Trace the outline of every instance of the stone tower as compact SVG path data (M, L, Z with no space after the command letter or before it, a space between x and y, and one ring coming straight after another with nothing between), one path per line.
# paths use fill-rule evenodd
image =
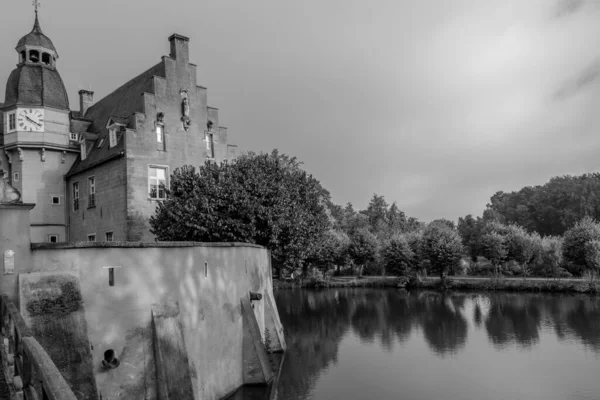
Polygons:
M64 177L79 153L78 140L70 135L70 114L68 96L62 79L57 69L58 52L49 37L42 32L36 9L33 30L19 40L15 49L18 55L18 64L10 75L6 84L4 104L0 104L0 112L3 122L0 150L5 161L3 169L8 172L9 181L22 195L23 202L36 204L35 209L31 211L31 242L66 241L65 192L65 184Z

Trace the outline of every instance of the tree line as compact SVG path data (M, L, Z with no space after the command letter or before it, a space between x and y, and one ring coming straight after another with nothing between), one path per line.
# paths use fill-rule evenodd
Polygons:
M343 206L332 203L330 194L316 179L301 168L302 162L275 150L270 153L246 153L231 162L216 163L208 162L198 168L187 166L176 169L171 176L166 200L158 204L155 214L150 219L151 231L160 241L240 242L260 244L270 250L275 271L285 276L301 274L305 276L315 271L321 274L385 275L436 274L443 278L448 274L510 274L552 276L580 275L585 272L597 271L600 264L600 225L591 217L572 219L591 210L592 200L579 200L580 208L575 207L575 199L560 205L571 204L567 210L561 210L549 200L566 193L569 184L583 188L575 192L584 197L598 180L600 190L600 175L589 175L585 179L566 177L551 180L553 190L533 188L515 193L496 193L481 217L467 216L459 219L458 225L443 219L425 223L402 212L396 203L388 204L384 197L374 193L366 209L356 211L350 202ZM536 211L536 201L545 203L544 214ZM528 206L520 204L528 198ZM543 226L545 231L536 231Z

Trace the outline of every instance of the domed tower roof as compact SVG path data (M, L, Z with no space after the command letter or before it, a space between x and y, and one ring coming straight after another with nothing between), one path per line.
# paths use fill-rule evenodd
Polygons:
M31 46L42 47L53 52L58 56L58 54L52 42L42 31L39 22L37 12L36 13L34 26L31 32L21 38L17 44L16 48L18 49L24 46Z
M35 106L45 106L60 109L69 110L69 105L67 93L64 83L56 67L57 52L51 40L42 33L36 10L35 24L32 31L20 39L16 48L20 58L16 68L12 72L7 80L3 108L14 105Z
M4 108L15 104L20 105L45 106L60 109L69 110L69 104L66 89L62 80L57 70L48 68L41 64L33 64L26 63L13 70L9 77L6 86Z

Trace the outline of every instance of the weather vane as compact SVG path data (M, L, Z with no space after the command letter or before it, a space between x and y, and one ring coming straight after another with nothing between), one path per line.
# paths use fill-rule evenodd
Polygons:
M38 8L42 6L41 5L38 0L33 0L32 5L34 6L36 15L37 15L38 11Z

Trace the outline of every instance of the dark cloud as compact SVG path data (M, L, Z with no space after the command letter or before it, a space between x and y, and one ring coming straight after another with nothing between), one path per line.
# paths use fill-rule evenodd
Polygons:
M555 92L554 97L557 100L564 100L575 95L582 90L595 83L600 75L600 59L596 59L588 65L571 79L566 82Z
M555 16L558 18L562 18L568 16L577 12L586 4L586 0L559 0L556 5Z

